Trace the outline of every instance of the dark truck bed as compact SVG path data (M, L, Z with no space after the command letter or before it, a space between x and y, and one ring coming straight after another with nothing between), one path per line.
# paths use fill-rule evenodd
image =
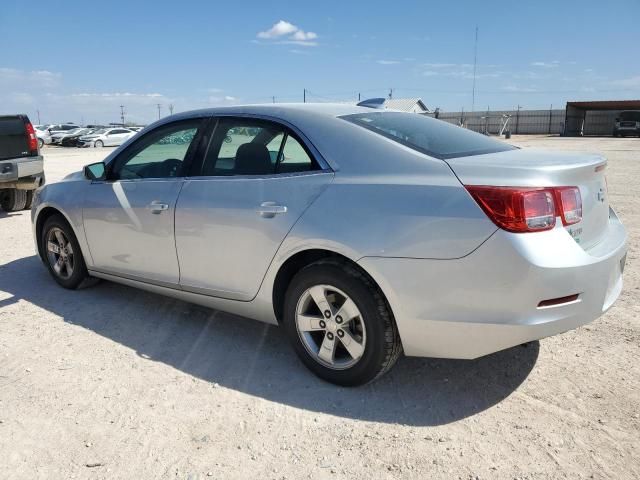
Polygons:
M6 211L15 211L30 207L33 191L44 183L43 159L39 152L37 140L34 129L26 115L11 115L9 116L0 116L0 207Z

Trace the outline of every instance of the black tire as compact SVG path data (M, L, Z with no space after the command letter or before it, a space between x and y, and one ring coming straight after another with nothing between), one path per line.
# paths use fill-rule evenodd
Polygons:
M88 274L82 253L74 232L64 217L57 214L51 216L46 220L42 229L40 240L40 247L44 261L49 271L58 284L67 289L76 289L80 287L82 283L90 278ZM73 252L73 271L69 278L64 278L55 271L49 257L47 247L47 240L50 231L55 228L62 230L71 245Z
M307 367L319 377L329 382L344 386L356 386L365 384L374 380L389 370L395 363L402 352L402 346L392 313L381 291L369 278L347 262L331 259L325 259L309 265L296 274L289 285L285 298L283 326L298 356ZM296 311L299 299L311 287L323 284L331 285L346 293L356 305L360 312L366 325L366 339L362 356L356 364L347 369L337 370L322 365L307 351L299 335L296 325Z
M104 142L100 140L96 140L94 143L94 148L100 148L104 147Z
M19 211L24 209L26 205L27 199L27 190L9 189L4 189L0 195L0 206L4 211L9 212Z
M27 192L26 201L24 209L26 210L30 210L33 202L34 192L34 190L29 190L25 192Z
M43 139L39 138L38 139L38 145L39 149L42 149L44 147L44 143L45 144Z

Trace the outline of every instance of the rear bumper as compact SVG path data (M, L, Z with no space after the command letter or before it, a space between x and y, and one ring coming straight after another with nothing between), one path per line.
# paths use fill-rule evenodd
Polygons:
M499 230L474 252L463 258L455 260L432 260L366 257L359 262L374 278L382 288L393 310L406 355L414 356L472 359L526 342L565 332L592 321L602 315L617 299L622 288L622 265L626 252L626 231L612 210L607 233L599 244L587 251L583 250L561 226L547 232L519 235ZM550 307L538 307L540 301L575 295L579 295L577 300Z
M25 157L14 159L0 161L0 188L15 188L17 184L32 183L43 177L43 156L35 156L33 157Z

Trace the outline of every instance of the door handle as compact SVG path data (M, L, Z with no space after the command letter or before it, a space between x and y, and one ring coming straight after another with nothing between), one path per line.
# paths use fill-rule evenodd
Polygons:
M286 206L278 205L274 202L263 202L257 210L260 215L265 218L272 218L278 214L284 214L288 211Z
M154 214L160 214L160 213L169 209L169 205L158 201L154 201L149 204L147 208Z

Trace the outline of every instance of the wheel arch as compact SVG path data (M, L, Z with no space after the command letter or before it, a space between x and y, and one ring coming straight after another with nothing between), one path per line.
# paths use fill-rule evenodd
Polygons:
M280 266L274 279L272 293L272 303L275 317L278 323L280 323L283 315L285 295L293 277L301 270L307 266L320 260L335 260L341 263L347 264L361 273L378 289L393 317L393 311L389 302L383 290L373 277L355 261L344 255L330 250L319 248L313 248L300 251L292 255Z
M55 215L59 215L63 217L77 238L79 238L69 219L64 213L63 211L53 206L46 206L37 213L35 227L35 235L38 254L43 261L44 259L44 255L42 242L41 240L42 230L47 219Z

